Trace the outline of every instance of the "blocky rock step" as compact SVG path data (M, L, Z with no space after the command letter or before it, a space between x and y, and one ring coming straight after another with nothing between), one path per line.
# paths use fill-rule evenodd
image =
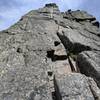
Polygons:
M100 100L100 90L97 86L96 84L91 78L89 79L85 76L79 73L70 73L72 74L68 74L64 76L63 76L60 78L56 76L55 75L54 80L55 92L56 100L74 100L72 99L77 100Z

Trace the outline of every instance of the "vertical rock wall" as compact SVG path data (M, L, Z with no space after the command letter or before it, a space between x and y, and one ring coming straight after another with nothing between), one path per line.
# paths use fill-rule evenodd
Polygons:
M41 8L37 10L33 10L21 18L19 22L12 26L8 29L0 32L0 100L74 100L100 100L100 90L98 87L100 83L100 78L99 74L100 74L99 68L100 62L99 58L100 58L99 54L100 48L100 39L99 22L96 21L95 17L92 16L83 11L68 11L64 13L60 12L58 6L55 4L46 4L44 8Z

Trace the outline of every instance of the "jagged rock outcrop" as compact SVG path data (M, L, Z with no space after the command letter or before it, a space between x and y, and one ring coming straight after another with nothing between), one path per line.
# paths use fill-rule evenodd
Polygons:
M78 10L76 11L67 10L69 11L64 14L64 18L70 19L70 20L83 21L93 21L97 19L91 15L90 16L87 12Z
M83 99L86 100L100 100L100 90L98 87L100 83L100 73L99 69L100 65L100 52L99 54L100 48L100 37L99 22L96 21L96 18L83 11L72 11L70 10L64 13L60 12L60 11L57 5L53 3L49 4L46 4L44 8L39 8L41 9L31 11L20 19L16 24L12 26L8 29L0 32L0 100L74 100L72 99L79 100Z

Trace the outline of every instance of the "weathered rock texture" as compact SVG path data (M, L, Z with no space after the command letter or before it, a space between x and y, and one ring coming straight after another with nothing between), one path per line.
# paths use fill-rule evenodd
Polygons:
M98 86L100 87L100 37L99 22L96 21L96 18L83 11L73 11L69 10L66 12L60 12L58 6L55 4L46 4L44 8L41 8L37 10L33 10L21 18L19 22L12 26L8 29L0 32L0 100L100 100L100 90Z

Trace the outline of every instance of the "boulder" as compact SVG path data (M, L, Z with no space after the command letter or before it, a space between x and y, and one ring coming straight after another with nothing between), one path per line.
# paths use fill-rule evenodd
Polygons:
M81 72L82 73L88 76L93 77L96 82L97 82L99 87L100 87L100 52L96 51L87 51L80 53L77 58L77 64Z
M74 74L70 74L63 76L61 77L63 78L56 77L55 75L55 88L56 92L57 100L74 100L72 99L77 100L83 100L81 99L86 100L99 100L100 98L100 90L98 88L96 90L97 93L91 91L91 88L95 91L95 86L97 87L97 85L96 84L91 78L89 81L88 78L87 77L78 73L72 73ZM92 83L92 85L90 88L90 82ZM97 99L94 98L98 97L97 98ZM91 82L90 80L92 80ZM93 85L94 87L92 87ZM93 94L94 93L96 94Z

